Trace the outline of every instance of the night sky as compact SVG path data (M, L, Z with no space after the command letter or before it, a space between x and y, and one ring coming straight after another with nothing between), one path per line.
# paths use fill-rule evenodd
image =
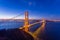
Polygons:
M60 0L0 0L0 18L10 18L20 14L23 14L17 18L24 18L24 13L27 9L28 10L30 18L39 19L43 18L48 19L53 19L51 20L55 19L59 19L60 21Z

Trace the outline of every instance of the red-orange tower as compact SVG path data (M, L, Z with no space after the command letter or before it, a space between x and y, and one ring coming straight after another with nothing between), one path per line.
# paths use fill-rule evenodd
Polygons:
M24 31L28 32L29 28L28 29L29 22L29 18L28 11L26 11L25 14L24 26Z

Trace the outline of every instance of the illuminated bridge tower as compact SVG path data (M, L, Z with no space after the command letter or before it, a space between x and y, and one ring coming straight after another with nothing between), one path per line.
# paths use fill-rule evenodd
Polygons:
M25 14L24 26L24 31L28 32L29 28L28 29L29 22L29 18L28 11L26 11Z

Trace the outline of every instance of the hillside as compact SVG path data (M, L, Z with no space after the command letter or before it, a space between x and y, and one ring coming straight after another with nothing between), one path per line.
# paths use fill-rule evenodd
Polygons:
M18 29L10 29L8 30L0 30L0 40L34 40L32 36L22 30Z

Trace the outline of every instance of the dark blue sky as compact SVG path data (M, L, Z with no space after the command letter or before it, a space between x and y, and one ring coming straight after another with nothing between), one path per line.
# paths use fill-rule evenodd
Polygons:
M27 9L29 11L30 17L30 18L34 18L37 19L35 18L41 19L39 18L52 19L60 19L60 0L0 0L0 18L10 18L20 14L23 14L23 15L19 17L22 18L23 18L24 15L24 13Z

